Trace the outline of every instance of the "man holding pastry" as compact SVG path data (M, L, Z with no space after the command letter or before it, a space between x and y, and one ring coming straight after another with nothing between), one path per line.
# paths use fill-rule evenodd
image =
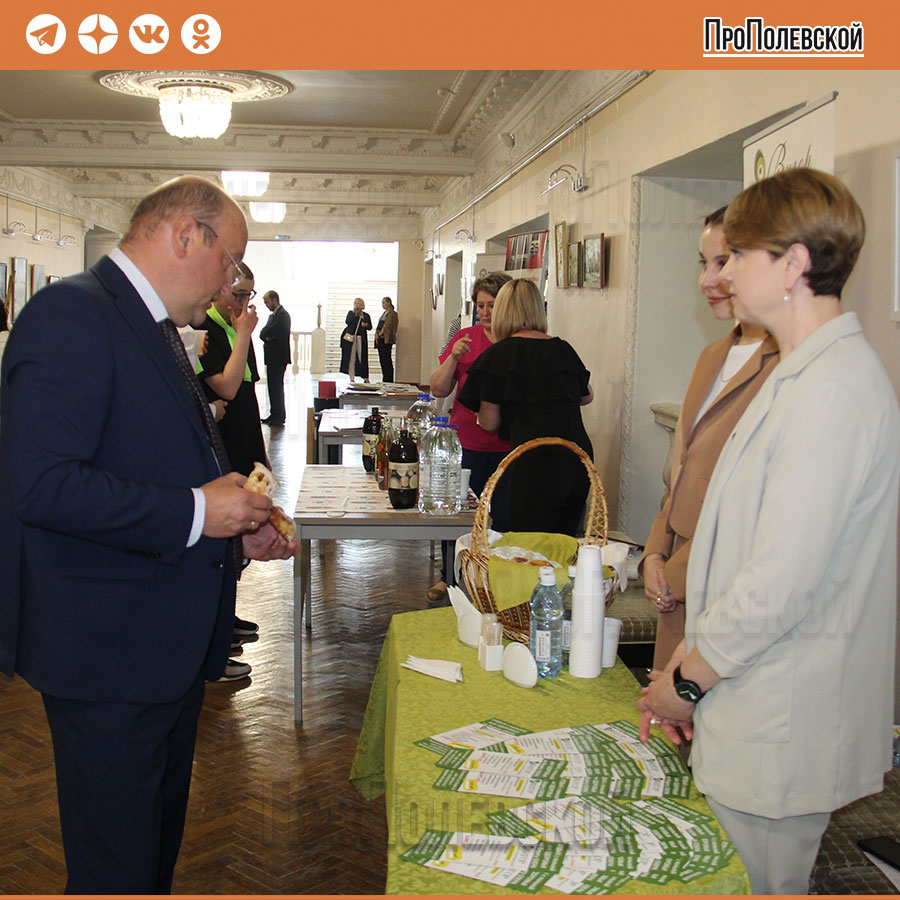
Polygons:
M20 314L3 358L0 439L0 529L7 547L0 557L0 671L20 674L42 695L53 740L68 893L168 893L183 830L198 717L206 679L222 674L232 635L237 566L245 559L289 558L299 547L269 525L271 498L243 488L244 476L230 472L215 426L176 329L202 320L214 292L234 278L248 238L241 209L221 190L203 179L182 176L156 189L140 201L120 246L87 271L43 288Z

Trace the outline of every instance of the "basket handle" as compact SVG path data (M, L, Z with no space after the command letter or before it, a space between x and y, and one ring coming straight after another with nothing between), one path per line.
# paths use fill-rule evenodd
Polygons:
M499 464L497 468L487 481L480 497L473 524L472 539L472 550L478 548L488 559L490 551L488 536L488 522L491 500L496 485L508 466L523 454L532 449L543 446L562 446L573 452L583 463L587 471L590 483L585 532L585 543L602 545L606 544L608 529L608 517L605 493L599 474L588 454L573 442L558 437L543 437L530 440L513 449Z

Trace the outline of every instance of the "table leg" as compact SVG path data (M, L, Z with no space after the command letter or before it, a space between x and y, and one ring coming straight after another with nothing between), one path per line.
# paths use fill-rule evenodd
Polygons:
M294 721L298 724L303 722L302 705L302 657L304 634L302 623L305 586L309 584L309 572L307 568L304 578L303 547L307 548L307 562L309 541L301 541L301 552L295 555L293 560L294 574L294 586L293 590L294 598L293 633L294 643Z
M301 590L302 598L301 603L305 611L304 615L306 628L311 630L311 540L301 540L301 548L300 552L301 564Z

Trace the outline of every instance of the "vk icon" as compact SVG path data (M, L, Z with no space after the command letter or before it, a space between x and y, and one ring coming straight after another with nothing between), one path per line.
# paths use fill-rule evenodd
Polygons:
M131 24L128 31L129 39L133 48L143 54L155 54L165 48L169 39L169 29L167 23L160 17L154 14L144 14L137 17Z

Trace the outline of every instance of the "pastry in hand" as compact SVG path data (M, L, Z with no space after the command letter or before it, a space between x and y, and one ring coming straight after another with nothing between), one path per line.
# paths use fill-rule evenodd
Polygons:
M275 494L280 484L273 473L260 463L256 462L253 469L242 486L246 490L269 497L270 499L274 499Z
M269 521L279 534L288 541L292 541L296 540L297 534L294 521L285 513L281 507L273 505L270 511Z

